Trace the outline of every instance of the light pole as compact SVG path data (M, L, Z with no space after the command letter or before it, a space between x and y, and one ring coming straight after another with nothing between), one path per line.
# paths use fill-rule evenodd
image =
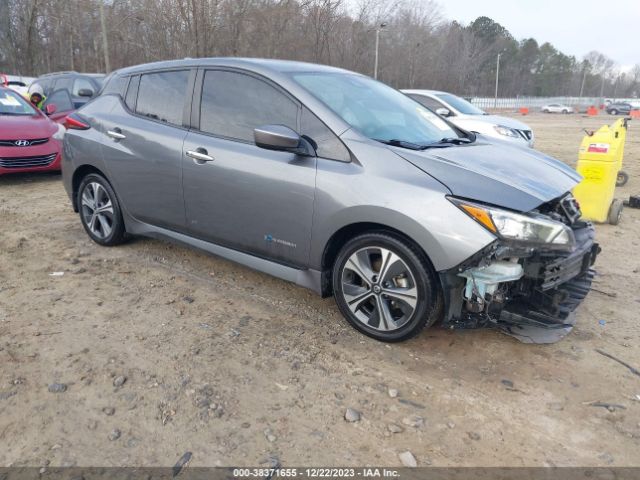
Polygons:
M495 89L494 98L494 109L498 108L497 107L497 99L498 93L499 79L500 59L502 52L501 52L497 54L496 73Z
M376 27L375 50L374 73L374 79L377 79L378 74L379 52L379 37L381 29L385 28L387 26L387 22L382 22Z
M111 70L110 65L109 51L107 34L106 25L103 2L101 0L99 3L99 10L101 26L101 30L103 51L105 67L105 73L109 74Z

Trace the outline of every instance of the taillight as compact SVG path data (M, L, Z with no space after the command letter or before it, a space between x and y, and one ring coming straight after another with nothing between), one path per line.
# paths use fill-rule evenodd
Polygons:
M77 114L74 113L67 116L64 121L64 125L67 129L78 130L89 130L90 126L84 119Z

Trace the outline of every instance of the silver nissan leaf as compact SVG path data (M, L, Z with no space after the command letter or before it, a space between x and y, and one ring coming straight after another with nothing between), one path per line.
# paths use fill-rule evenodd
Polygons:
M552 342L572 329L575 309L590 290L592 266L599 251L591 224L581 221L579 207L570 192L581 178L573 169L537 151L513 147L462 130L396 90L360 74L315 64L259 59L213 58L161 62L122 69L110 75L100 95L66 119L62 181L89 237L103 246L117 245L133 234L161 238L195 247L311 289L324 296L333 295L344 318L360 332L382 341L402 341L439 321L443 326L460 328L495 327L526 342Z

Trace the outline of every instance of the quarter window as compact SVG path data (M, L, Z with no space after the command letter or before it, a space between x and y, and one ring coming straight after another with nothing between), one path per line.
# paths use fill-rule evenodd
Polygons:
M136 76L131 77L125 99L125 104L131 111L135 111L136 101L140 76L136 74Z
M122 96L128 82L129 78L117 75L114 75L103 88L101 95L116 94Z
M283 93L270 84L249 75L233 72L212 70L205 73L202 91L202 98L200 110L200 130L207 133L250 142L254 140L253 130L258 127L270 124L276 124L285 125L297 131L298 105Z
M319 157L346 162L350 162L350 155L348 150L336 135L308 109L303 107L301 122L301 134L310 137L317 145L316 153Z
M189 70L162 72L141 75L138 91L138 96L136 106L136 113L161 122L181 126L189 74Z
M434 111L440 108L444 108L444 105L438 101L427 96L414 94L410 94L409 96L424 106Z

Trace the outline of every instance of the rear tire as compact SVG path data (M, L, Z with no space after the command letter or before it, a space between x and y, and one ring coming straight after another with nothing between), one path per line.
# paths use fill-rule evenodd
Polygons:
M619 171L617 177L616 182L616 186L619 187L626 185L629 179L629 175L625 172L623 171Z
M357 236L346 243L340 251L334 264L332 279L334 295L340 312L355 329L379 341L399 342L417 335L422 329L435 323L442 316L442 304L435 271L420 249L398 236L385 232L371 232Z
M608 223L612 225L618 225L621 219L624 206L623 200L618 199L614 199L610 207L608 215Z
M611 109L609 113L612 115L617 115L618 113L619 112L615 109Z
M77 203L82 224L89 237L95 242L104 246L113 246L123 243L126 233L122 214L116 194L107 180L102 176L96 173L91 173L83 178L78 189Z

